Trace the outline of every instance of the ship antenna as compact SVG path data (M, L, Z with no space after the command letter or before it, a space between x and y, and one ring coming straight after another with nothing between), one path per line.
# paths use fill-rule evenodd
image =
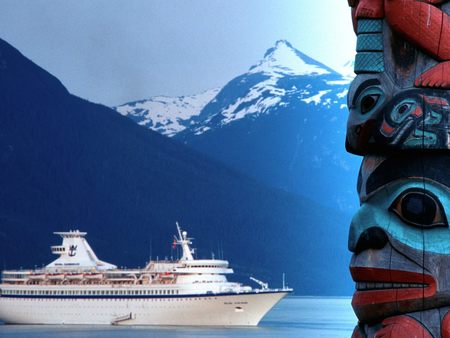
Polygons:
M285 273L283 273L282 276L282 285L283 291L286 287L285 286Z
M153 260L152 259L152 238L150 238L150 242L149 253L149 261Z
M181 230L179 224L177 220L176 224L179 237L179 240L182 240L183 239L182 236Z

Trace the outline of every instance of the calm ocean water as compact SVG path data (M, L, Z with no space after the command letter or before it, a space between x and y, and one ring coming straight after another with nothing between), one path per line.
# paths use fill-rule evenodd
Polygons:
M158 337L195 338L200 337L204 338L247 337L259 337L282 338L299 337L312 338L316 337L337 338L345 337L349 338L356 323L356 318L353 313L350 303L352 299L348 298L288 297L280 302L264 319L257 328L229 328L175 327L132 327L102 326L34 326L12 325L0 325L0 338L57 338L61 337L68 338L131 338Z

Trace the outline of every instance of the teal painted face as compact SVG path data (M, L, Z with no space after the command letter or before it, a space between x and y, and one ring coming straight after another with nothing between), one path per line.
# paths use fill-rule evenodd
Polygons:
M389 158L372 156L364 159L359 176L358 189L362 206L352 219L349 234L349 248L353 253L350 265L350 271L356 284L356 291L353 297L352 304L356 314L362 323L375 323L399 314L407 314L450 306L450 229L448 225L448 216L450 212L450 177L445 169L450 166L450 157L435 156L397 157Z
M447 216L450 212L450 189L445 186L430 180L417 178L400 180L384 186L363 204L352 220L349 237L349 250L354 250L357 245L357 241L366 230L372 227L377 227L382 229L393 239L413 249L437 254L450 255L450 230L447 223Z

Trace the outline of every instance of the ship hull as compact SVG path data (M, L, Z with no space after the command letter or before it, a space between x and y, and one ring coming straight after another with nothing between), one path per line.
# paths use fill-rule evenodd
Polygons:
M119 325L161 325L202 326L256 326L270 309L290 292L284 291L273 291L269 292L256 292L236 294L194 295L184 296L128 298L114 297L97 298L73 297L58 298L6 296L0 297L0 320L8 324L88 324Z

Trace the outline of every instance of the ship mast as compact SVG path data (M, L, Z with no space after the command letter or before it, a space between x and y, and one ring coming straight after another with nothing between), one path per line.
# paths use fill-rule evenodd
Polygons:
M194 260L193 255L193 251L190 247L189 245L192 244L191 240L192 239L187 237L187 232L185 231L181 231L181 230L179 225L177 221L176 224L178 232L178 238L174 238L176 239L176 243L181 246L182 250L182 256L180 260Z

